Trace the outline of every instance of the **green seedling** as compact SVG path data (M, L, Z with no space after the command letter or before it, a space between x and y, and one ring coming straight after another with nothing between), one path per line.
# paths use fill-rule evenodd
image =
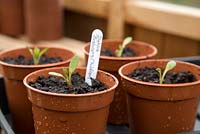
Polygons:
M116 55L117 57L121 57L123 51L126 46L127 45L132 41L132 37L127 37L123 40L122 45L121 43L116 51Z
M69 68L68 69L62 68L62 70L63 74L55 72L50 72L47 74L54 76L63 78L66 82L66 83L70 89L72 87L71 78L72 75L78 65L79 57L78 56L74 56L71 60L70 65L69 63Z
M39 59L40 61L41 56L45 54L49 48L45 48L42 50L38 49L40 48L35 47L34 49L28 48L28 49L32 56L33 57L34 65L38 65L39 63Z
M162 84L164 80L166 73L171 70L176 66L176 62L172 60L168 62L163 73L162 72L160 68L157 68L156 70L159 74L159 83Z

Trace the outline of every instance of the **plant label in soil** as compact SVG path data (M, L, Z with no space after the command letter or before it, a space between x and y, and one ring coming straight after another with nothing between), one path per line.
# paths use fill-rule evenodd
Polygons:
M85 82L89 85L91 86L92 82L91 84L91 78L96 79L97 72L99 63L99 58L102 44L103 34L101 30L97 29L93 31L92 34L90 46L90 48L88 60L86 73L85 78Z

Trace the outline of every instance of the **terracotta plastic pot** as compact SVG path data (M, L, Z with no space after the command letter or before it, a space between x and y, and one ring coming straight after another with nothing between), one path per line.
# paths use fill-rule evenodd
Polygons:
M33 88L28 85L29 82L34 81L38 78L38 76L42 75L47 77L49 71L57 72L61 72L61 68L59 67L57 68L52 68L40 70L32 73L25 77L24 82L25 86L27 87L29 100L32 102L32 106L34 118L34 122L36 134L41 134L45 133L52 134L105 134L107 118L109 110L109 106L113 99L114 94L114 90L118 84L118 80L112 75L102 71L98 71L97 79L106 84L108 88L107 90L95 93L81 94L61 94L46 92ZM86 69L84 68L77 68L75 72L79 72L83 76L85 75Z
M1 0L0 3L0 15L1 23L0 25L1 33L13 36L17 36L23 34L24 32L24 17L23 13L24 9L23 7L24 3L24 0Z
M53 40L58 39L62 37L62 23L63 17L61 0L26 0L25 3L25 10L26 28L26 32L29 39L33 41L46 40Z
M195 121L197 112L197 108L199 100L200 92L200 67L189 63L183 62L177 62L176 67L172 71L176 72L189 71L195 75L197 81L189 83L177 84L159 84L144 82L129 78L125 75L132 73L132 71L138 68L146 67L152 67L164 69L168 60L147 60L145 61L139 61L130 63L123 66L119 69L119 73L122 78L123 88L127 93L128 103L129 120L129 124L131 129L131 134L175 134L179 132L185 132L192 131L194 126Z
M49 47L49 50L45 54L54 57L60 57L64 60L61 62L51 64L39 65L15 65L6 63L2 61L0 61L1 73L3 74L5 82L7 96L8 98L8 102L11 114L13 121L14 127L16 134L34 134L34 128L32 114L31 107L31 103L28 101L26 88L23 84L23 80L26 75L34 71L44 68L59 66L66 66L69 64L70 60L74 55L70 50L62 48L56 47ZM31 56L27 48L15 48L17 49L13 49L5 51L0 53L0 58L7 57L7 56L12 57L16 57L22 53L25 57L30 58ZM42 47L37 46L41 49Z
M123 65L132 61L142 60L146 59L151 58L157 54L157 49L153 46L147 43L142 42L138 41L134 41L127 45L131 48L134 49L138 56L132 57L114 57L104 56L100 56L99 69L106 71L112 74L118 78L119 82L119 84L117 88L116 89L114 99L112 103L111 104L110 112L109 113L108 122L114 124L128 124L127 110L126 103L125 93L121 86L123 86L121 84L120 77L118 73L118 69ZM119 40L103 40L102 47L102 49L106 49L105 48L112 50L114 52L117 48L118 50L118 45L123 41ZM87 61L89 53L89 48L90 46L88 42L84 47L84 52L86 60Z

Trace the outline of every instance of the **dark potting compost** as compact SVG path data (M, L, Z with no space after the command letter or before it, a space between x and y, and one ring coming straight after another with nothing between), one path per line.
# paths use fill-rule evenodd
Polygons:
M34 65L33 59L32 58L28 59L24 58L26 57L22 55L19 55L19 56L15 58L11 57L5 57L2 59L1 60L5 62L10 64L21 65ZM48 64L55 63L63 61L60 57L51 57L46 55L42 55L40 59L39 64Z
M43 91L56 93L73 94L79 94L92 93L102 91L107 89L106 85L103 83L95 79L91 79L92 81L92 86L90 86L86 83L85 82L85 78L83 77L78 73L73 73L72 76L71 80L72 86L71 88L68 87L64 79L53 76L46 77L42 76L39 76L37 80L34 82L30 82L29 84L30 86Z
M138 80L146 82L157 83L159 83L159 74L156 70L156 68L144 67L145 68L140 68L133 71L132 73L127 75L128 77ZM194 75L190 72L167 72L166 77L165 75L164 82L162 83L167 84L172 84L185 83L192 82L196 81L196 79Z
M121 57L128 57L137 56L136 52L131 48L127 47L125 47L122 53ZM116 54L110 50L108 49L102 49L101 54L103 56L111 56L116 57Z

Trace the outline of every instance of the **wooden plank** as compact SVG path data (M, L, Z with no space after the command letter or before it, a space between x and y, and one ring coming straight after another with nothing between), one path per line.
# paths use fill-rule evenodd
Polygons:
M200 38L200 26L199 28L200 20L200 9L189 7L172 4L163 2L155 1L130 0L126 0L125 3L124 13L125 17L125 21L133 25L138 25L149 29L156 30L170 34L174 34L176 35L199 40ZM111 0L84 0L84 2L80 0L65 0L64 3L64 7L69 10L97 17L104 18L108 18L110 5ZM115 15L114 17L119 17L119 15Z
M186 37L193 39L200 39L200 25L199 27L200 21L200 10L198 9L193 8L184 6L179 6L174 4L170 4L162 2L154 1L147 1L131 0L126 3L125 12L125 18L128 23L132 24L136 24L140 26L155 30L157 30L171 34L173 34Z
M143 41L151 44L155 46L158 50L158 55L157 53L156 58L162 58L164 56L163 53L164 49L163 51L164 35L165 34L154 31L146 29L139 27L135 27L134 29L133 38L136 40Z
M107 37L110 38L122 39L124 36L124 5L125 1L123 0L112 0L109 7L108 23L107 32Z
M163 53L165 58L177 57L194 56L199 55L200 49L200 43L199 45L198 41L192 40L191 39L178 37L179 36L166 35L165 37L165 41L163 45L164 45L164 51Z
M73 11L84 13L92 16L96 16L100 17L105 18L108 16L109 6L110 0L83 0L85 1L81 0L64 0L64 5L66 9Z

